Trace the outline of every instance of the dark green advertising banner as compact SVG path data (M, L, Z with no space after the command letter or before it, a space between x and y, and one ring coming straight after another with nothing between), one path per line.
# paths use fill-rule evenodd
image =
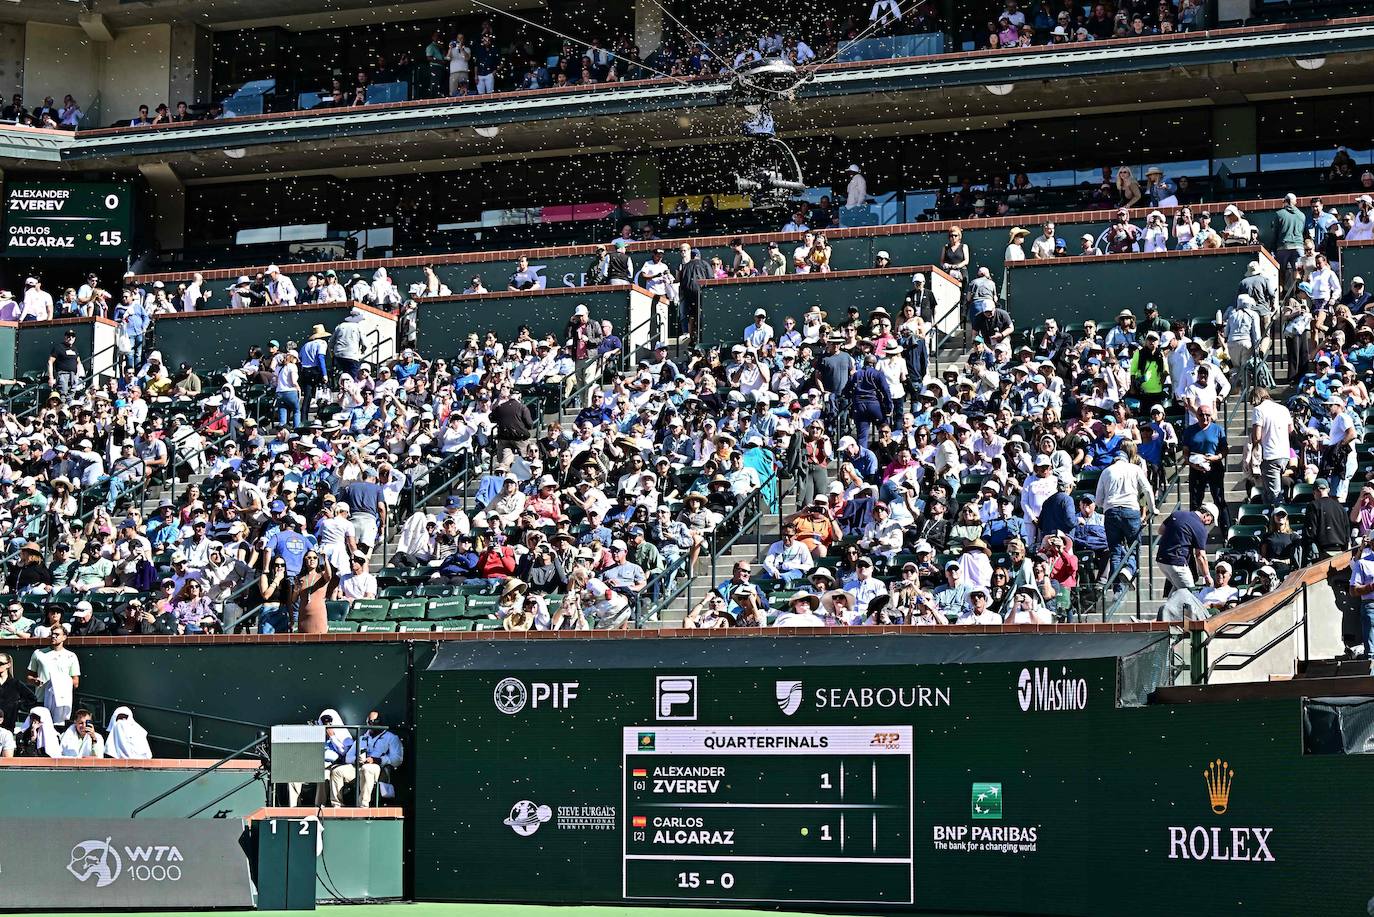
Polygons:
M1164 911L1287 915L1310 911L1317 888L1327 913L1362 913L1374 892L1364 814L1372 766L1359 756L1303 757L1298 702L1156 707L1127 706L1158 679L1165 645L1155 635L1136 634L1062 644L1011 637L639 639L630 655L617 640L447 644L420 678L416 892L421 899L897 909L1069 915L1155 915Z
M41 182L16 182L5 185L4 254L9 257L82 258L127 258L130 242L132 214L132 191L130 185L116 183Z

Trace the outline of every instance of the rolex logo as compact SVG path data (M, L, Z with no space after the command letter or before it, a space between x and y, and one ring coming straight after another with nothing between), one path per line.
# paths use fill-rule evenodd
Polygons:
M1234 775L1227 762L1217 759L1206 766L1204 774L1211 806L1213 813L1220 815L1226 813L1229 803L1229 798Z

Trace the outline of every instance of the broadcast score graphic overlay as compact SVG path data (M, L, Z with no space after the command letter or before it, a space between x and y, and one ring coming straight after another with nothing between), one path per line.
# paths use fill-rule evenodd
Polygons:
M912 726L690 727L647 725L623 728L622 895L628 899L910 904L913 900ZM838 889L854 891L837 897Z

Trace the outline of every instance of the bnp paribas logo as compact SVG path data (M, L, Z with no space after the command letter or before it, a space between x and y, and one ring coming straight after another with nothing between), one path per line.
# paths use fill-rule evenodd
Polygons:
M973 820L1000 820L1003 816L1003 798L1002 787L1001 783L979 782L973 782L972 787L971 816Z

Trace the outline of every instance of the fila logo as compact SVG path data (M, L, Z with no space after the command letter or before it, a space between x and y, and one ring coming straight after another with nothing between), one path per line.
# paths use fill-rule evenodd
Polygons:
M697 717L697 690L698 684L696 676L656 676L655 709L656 719L660 721L695 721Z

